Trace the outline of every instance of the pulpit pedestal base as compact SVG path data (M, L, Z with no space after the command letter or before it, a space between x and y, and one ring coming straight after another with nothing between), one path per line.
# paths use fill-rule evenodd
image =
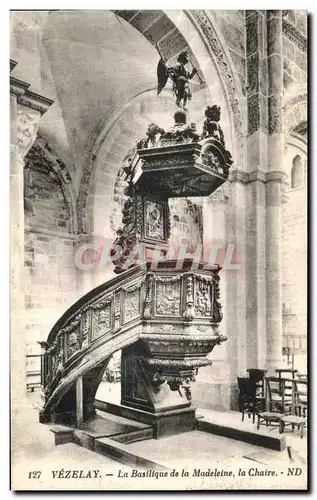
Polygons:
M176 409L168 411L160 412L154 414L146 411L132 408L126 406L107 403L96 399L94 408L136 421L151 425L153 427L154 437L155 439L162 437L194 430L196 427L196 407Z

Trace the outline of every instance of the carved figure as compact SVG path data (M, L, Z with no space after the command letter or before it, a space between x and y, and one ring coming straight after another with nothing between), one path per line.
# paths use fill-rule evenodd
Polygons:
M158 87L157 94L159 94L166 84L169 77L173 83L173 91L176 97L176 105L185 109L187 102L191 99L192 95L190 89L189 82L197 73L197 69L193 66L191 73L186 69L186 65L190 62L188 52L183 50L179 55L177 61L178 61L177 65L169 69L166 64L166 59L160 52L158 45L157 48L161 56L157 69Z
M79 349L78 337L76 333L74 332L70 334L68 338L67 349L68 358L70 357L78 351Z
M220 106L215 105L206 107L205 114L206 119L205 119L203 127L202 138L214 138L218 140L222 144L224 149L225 149L225 144L224 135L221 127L219 123L221 114L221 110ZM230 165L233 163L230 151L225 150L226 158L226 163Z
M157 310L158 314L162 314L179 315L179 288L175 288L170 282L166 284L162 284L158 289Z
M174 123L161 137L161 145L176 144L183 143L197 142L201 139L197 132L196 125L193 121L188 126L186 123L187 117L185 111L179 110L174 113Z
M199 290L197 290L197 302L196 309L197 307L197 312L203 316L209 315L211 311L211 308L210 299L208 286L202 283Z
M157 372L153 373L151 382L153 386L154 392L159 392L160 388L161 385L166 381L166 377L162 376L160 372L159 371L155 371Z
M148 202L146 210L146 232L147 236L152 238L159 239L164 239L164 234L163 215L161 207L154 203Z
M195 382L196 379L193 375L192 378L187 378L182 382L181 387L184 391L186 397L188 401L191 401L192 397L191 392L191 382Z
M156 146L160 135L164 134L165 132L163 129L156 124L155 123L151 123L148 127L146 134L146 138L140 139L137 143L137 149L143 149L147 148L154 147Z

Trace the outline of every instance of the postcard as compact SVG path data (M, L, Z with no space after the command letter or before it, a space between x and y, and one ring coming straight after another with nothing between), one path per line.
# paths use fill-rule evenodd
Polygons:
M146 491L187 490L290 490L307 491L308 392L307 385L307 10L90 10L11 10L10 15L10 141L11 487L14 491L62 490Z

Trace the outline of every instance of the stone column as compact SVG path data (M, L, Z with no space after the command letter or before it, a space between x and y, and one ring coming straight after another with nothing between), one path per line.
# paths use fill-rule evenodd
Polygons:
M282 11L267 11L267 45L268 67L268 168L266 183L266 306L267 338L267 367L271 375L282 362L282 275L281 248L282 244L281 235L281 214L282 193L281 184L286 176L282 171L284 148L283 139L282 116L283 72L282 39Z
M24 211L23 178L24 158L33 144L36 137L40 117L46 110L54 102L28 90L29 84L10 77L10 177L10 285L11 319L11 387L12 422L12 439L15 440L19 425L18 415L21 417L21 408L26 398L26 365L24 311L24 289L25 283L24 276ZM11 64L11 68L16 64Z
M79 376L76 381L76 427L81 430L83 423L83 377Z
M247 94L248 116L247 161L246 167L248 176L245 183L246 200L246 310L247 340L247 368L264 368L266 359L266 262L265 225L266 221L265 188L267 164L268 108L268 86L267 35L266 30L267 26L266 11L262 10L256 11L246 11L247 57L247 76L248 90Z

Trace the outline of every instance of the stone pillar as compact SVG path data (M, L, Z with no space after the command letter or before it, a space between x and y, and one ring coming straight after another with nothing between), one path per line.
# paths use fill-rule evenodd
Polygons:
M283 339L282 318L282 215L282 184L285 180L285 175L282 171L268 172L266 187L266 259L267 263L266 274L266 312L267 334L267 368L272 375L276 368L281 366L282 362L282 343Z
M83 378L84 377L80 376L76 379L76 427L81 430L83 423Z
M268 69L268 170L266 186L266 308L267 336L267 367L271 375L282 362L282 275L281 248L282 244L281 235L281 212L282 194L281 183L284 179L284 174L281 170L283 163L284 150L282 120L283 70L282 41L282 10L277 11L267 11L267 47Z
M229 409L230 407L229 372L230 358L228 354L228 341L218 346L213 352L213 364L199 369L195 383L192 388L193 402L198 407L217 407L220 409ZM203 233L204 255L204 261L208 262L211 250L211 244L222 245L217 251L217 257L216 262L222 267L224 263L226 245L232 241L226 239L226 232L225 221L228 197L227 195L228 187L221 186L208 198L204 200L203 211L203 220L204 224ZM223 269L220 273L220 302L223 308L223 319L219 326L219 332L224 335L229 337L226 325L228 314L231 312L226 310L226 273Z
M226 238L235 246L235 250L239 267L236 269L224 269L226 288L226 302L230 308L227 312L226 324L228 340L228 354L230 361L230 379L232 384L237 384L237 376L244 376L247 368L247 356L248 346L246 318L246 302L247 298L246 293L246 233L245 214L246 210L245 181L245 172L236 170L231 173L230 193L227 207L226 218ZM236 398L232 395L232 404Z
M26 397L26 369L24 299L25 276L24 271L24 210L23 179L24 157L32 146L36 137L39 121L41 116L53 102L28 90L29 85L10 76L10 116L11 120L10 127L10 274L11 330L11 394L12 416L12 437L14 441L20 426L18 416L21 416L21 407ZM16 64L11 64L12 70Z
M266 267L265 232L266 210L265 201L266 197L265 190L267 163L268 107L268 75L266 19L266 11L262 10L256 11L246 11L247 57L247 68L248 90L247 94L248 114L247 162L246 166L248 175L245 186L246 198L246 294L247 356L247 368L264 368L266 357Z

